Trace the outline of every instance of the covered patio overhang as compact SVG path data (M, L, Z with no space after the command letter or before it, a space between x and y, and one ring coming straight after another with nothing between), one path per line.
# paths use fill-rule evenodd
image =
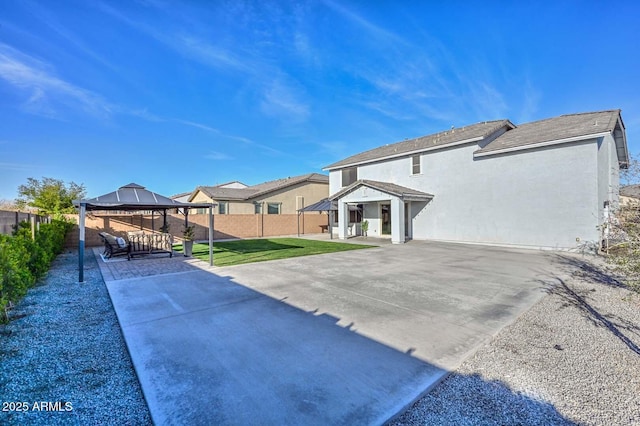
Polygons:
M313 204L298 210L298 238L300 235L300 215L306 212L328 212L328 223L327 225L330 236L330 239L333 239L333 226L335 214L338 210L338 201L331 201L328 197ZM354 205L349 205L349 210L354 211L359 211L358 207Z
M85 223L87 211L150 211L163 213L163 228L167 224L166 219L167 211L172 209L181 210L185 217L185 227L188 226L188 213L191 208L208 208L209 214L209 264L213 266L213 232L214 228L213 217L213 203L187 203L179 202L148 190L144 187L134 183L121 187L115 191L95 198L72 201L79 210L79 282L84 282Z
M358 180L329 198L329 200L337 202L339 237L346 240L348 232L348 211L349 205L387 202L390 204L391 238L392 243L399 244L405 242L405 226L412 226L405 223L405 202L411 209L411 202L427 202L435 197L431 194L391 183L369 180Z

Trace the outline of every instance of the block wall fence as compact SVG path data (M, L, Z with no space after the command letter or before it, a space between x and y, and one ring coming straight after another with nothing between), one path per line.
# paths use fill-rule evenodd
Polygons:
M291 235L298 234L298 214L265 215L247 214L245 215L214 215L214 240L242 238L242 239ZM155 215L153 219L151 215L128 214L124 215L102 214L87 214L85 221L85 246L90 247L102 246L99 232L106 232L118 236L126 237L126 232L143 230L147 232L158 231L163 224L163 219L161 215ZM329 216L325 213L309 212L300 215L300 234L316 234L322 232L321 225L327 226ZM195 240L208 240L208 214L189 214L189 224L195 226ZM185 222L183 214L168 214L169 233L173 235L175 243L181 241ZM79 237L78 215L68 215L76 224L71 232L66 236L66 248L78 248Z

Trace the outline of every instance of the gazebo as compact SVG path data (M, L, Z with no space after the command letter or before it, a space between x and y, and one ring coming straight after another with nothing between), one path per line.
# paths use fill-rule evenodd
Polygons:
M85 222L86 211L138 211L149 210L153 212L160 212L163 216L163 225L166 225L167 210L174 209L182 209L185 216L185 226L188 226L188 213L190 208L208 208L209 212L209 264L213 265L213 203L183 203L153 192L138 184L130 183L114 191L95 198L73 201L74 205L79 209L79 283L84 281Z

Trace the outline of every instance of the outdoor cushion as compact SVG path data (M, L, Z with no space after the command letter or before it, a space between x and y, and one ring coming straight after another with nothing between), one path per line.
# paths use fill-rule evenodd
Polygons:
M117 237L117 239L116 240L119 246L119 247L123 248L127 246L127 244L123 237Z

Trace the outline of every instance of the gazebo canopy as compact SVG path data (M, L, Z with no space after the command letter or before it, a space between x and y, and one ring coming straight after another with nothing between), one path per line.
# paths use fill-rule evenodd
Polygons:
M143 210L163 210L173 208L202 208L209 207L211 203L183 203L151 191L142 186L135 183L131 183L121 187L117 190L94 198L84 200L74 201L75 205L85 204L87 210L126 210L130 211Z
M211 267L213 263L213 203L183 203L153 192L138 184L130 183L112 192L90 199L72 201L74 205L79 208L79 282L84 282L84 260L85 238L85 219L86 211L102 210L107 211L139 211L144 210L163 211L166 220L166 210L171 209L183 209L185 216L185 225L188 224L188 212L190 208L209 208L209 260Z

